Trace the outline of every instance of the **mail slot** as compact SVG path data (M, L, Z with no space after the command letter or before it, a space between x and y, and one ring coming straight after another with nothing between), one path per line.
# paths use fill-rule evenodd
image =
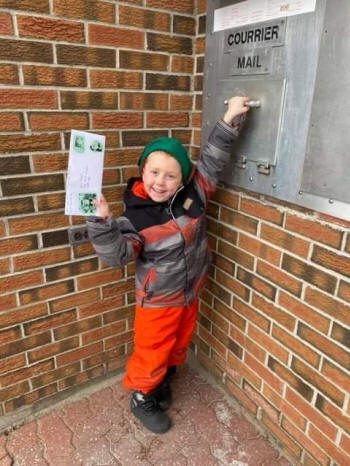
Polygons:
M348 31L348 19L350 15L350 2L346 0L309 0L302 2L297 0L265 2L254 0L237 1L229 0L212 0L208 5L204 75L202 144L204 144L214 123L225 112L225 102L233 95L248 95L252 101L259 101L260 106L251 106L244 129L232 153L232 162L222 175L222 181L228 185L240 187L305 206L343 218L350 219L350 177L348 149L350 145L350 132L346 129L350 118L350 106L344 104L350 92L350 37Z

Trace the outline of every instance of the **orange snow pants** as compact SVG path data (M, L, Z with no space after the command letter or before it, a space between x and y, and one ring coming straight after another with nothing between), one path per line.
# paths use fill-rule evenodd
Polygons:
M146 308L136 305L134 328L134 350L126 365L126 373L123 378L122 383L126 388L142 392L146 395L158 386L164 378L168 367L180 365L185 362L187 349L195 326L198 306L198 300L194 300L190 305L178 307Z

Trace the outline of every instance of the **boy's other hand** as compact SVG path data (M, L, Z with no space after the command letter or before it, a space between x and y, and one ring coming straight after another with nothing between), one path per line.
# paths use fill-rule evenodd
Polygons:
M238 96L233 96L235 97L231 97L228 101L228 107L223 117L223 120L226 124L231 125L234 119L238 116L244 114L249 110L249 106L245 105L250 99L249 97L245 96L244 97Z
M101 196L95 201L95 205L97 210L96 215L105 219L107 219L111 214L111 212L108 203L103 195L101 193Z

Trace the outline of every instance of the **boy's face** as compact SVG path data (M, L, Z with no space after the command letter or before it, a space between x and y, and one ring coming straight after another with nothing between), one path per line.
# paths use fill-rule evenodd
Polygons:
M170 199L182 183L182 174L180 165L174 157L163 151L153 151L148 157L143 168L142 175L145 191L154 202L164 202Z

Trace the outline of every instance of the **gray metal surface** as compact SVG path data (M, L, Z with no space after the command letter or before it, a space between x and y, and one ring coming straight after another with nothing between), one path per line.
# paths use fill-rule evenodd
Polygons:
M322 32L320 54L314 98L312 108L310 126L307 143L306 156L301 190L319 196L350 203L350 101L349 97L350 83L350 31L349 27L350 11L350 0L339 0L335 2L328 1L326 9L325 22Z
M277 148L279 141L280 125L284 91L284 80L280 79L267 79L261 80L250 77L245 79L225 80L218 82L218 88L216 94L216 100L215 113L217 118L223 115L225 108L224 101L234 95L249 95L251 99L260 101L260 107L250 109L250 115L245 124L244 137L240 138L233 151L233 155L240 160L244 156L248 162L267 163L275 166L277 157Z
M346 101L350 91L348 58L349 54L349 30L346 21L350 16L350 3L346 0L318 0L314 12L284 18L280 37L273 45L260 41L258 45L240 44L237 48L231 35L232 47L228 47L227 42L229 35L247 30L275 24L282 19L221 31L213 32L214 10L240 1L213 0L208 3L206 52L204 76L203 115L203 144L216 120L224 111L223 101L235 93L249 92L251 99L263 101L261 107L251 109L236 152L236 156L223 175L222 180L226 184L240 187L315 209L342 218L350 219L349 170L346 170L347 152L349 146L349 132L345 130L349 119L349 106ZM241 75L233 75L238 56L265 54L264 49L269 49L269 60L266 74L262 74L253 66L243 71ZM261 169L260 160L266 160L270 165L268 170ZM272 82L276 83L272 97L268 89ZM331 33L324 33L328 27Z

